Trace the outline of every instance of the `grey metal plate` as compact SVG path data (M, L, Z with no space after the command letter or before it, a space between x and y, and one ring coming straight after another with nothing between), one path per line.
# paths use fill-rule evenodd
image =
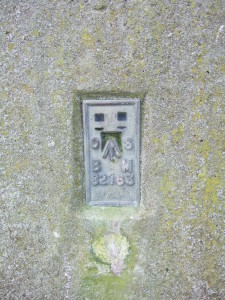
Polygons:
M140 184L139 164L140 148L140 99L114 99L112 100L83 100L83 113L84 135L85 159L86 185L86 200L89 205L108 206L138 206L139 202Z

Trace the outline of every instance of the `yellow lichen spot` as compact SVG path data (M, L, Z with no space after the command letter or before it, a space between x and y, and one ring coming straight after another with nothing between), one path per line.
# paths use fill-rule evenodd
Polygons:
M159 139L157 138L153 138L153 143L157 145L159 143Z
M196 0L192 0L192 8L193 10L196 6Z
M219 183L219 178L215 177L211 178L207 178L206 181L205 191L204 196L204 200L207 201L211 201L215 204L217 204L218 200L217 191L217 186L218 186L220 182Z
M196 121L199 120L201 115L200 112L198 112L194 114L192 119L194 120L192 121Z
M200 151L200 152L202 156L205 160L206 162L208 159L209 145L210 144L206 141L203 141L202 144Z
M97 4L93 7L97 10L103 10L107 8L107 4L106 1L102 0L100 2L100 3Z
M4 90L2 93L1 91L1 97L2 99L6 99L7 98L7 94Z
M204 60L202 55L201 54L197 60L197 64L200 65L204 63Z
M192 67L192 74L197 74L198 70L196 66Z
M164 135L160 138L156 138L155 136L153 139L153 143L156 145L157 149L156 147L157 152L162 153L160 154L164 154L166 148L167 138L167 134Z
M180 36L180 30L176 28L175 31L175 36L178 37Z
M2 135L7 136L8 136L8 132L9 131L5 130L1 132Z
M196 97L195 100L196 104L200 104L201 105L207 100L207 96L202 88L199 93Z
M223 56L221 57L222 56L218 57L217 62L217 70L223 74L224 76L225 74L225 58Z
M70 183L66 183L64 187L64 189L65 191L70 189L71 187Z
M172 179L172 172L169 172L169 174L165 174L163 178L163 181L161 186L161 190L163 193L165 197L165 201L163 202L167 203L168 207L172 208L174 204L169 199L174 197L175 193L175 185Z
M206 78L205 71L201 70L200 70L198 74L198 77L199 81L203 83L204 82Z
M164 32L165 28L165 27L162 23L158 22L157 22L152 30L152 36L158 40L158 41L161 40L163 32Z
M181 126L180 126L172 131L173 135L173 141L176 143L178 143L181 139L183 136L184 129L184 125L182 123Z
M81 37L81 42L85 45L86 45L91 48L95 47L94 46L94 39L90 34L88 30L89 29L85 29L82 34Z
M60 25L61 29L65 29L67 24L66 23L65 19L64 19L60 21Z
M8 47L9 51L12 51L14 49L15 45L16 44L10 43L9 42Z
M81 77L80 82L84 83L88 82L88 79L84 77Z
M130 45L134 45L136 42L136 41L133 36L129 36L127 37L127 41Z
M39 36L39 32L38 29L34 29L31 33L34 37L38 37Z
M60 67L61 65L61 68L64 64L64 60L62 56L61 58L58 59L55 63L56 66Z
M54 39L53 36L49 35L46 35L45 37L45 41L50 44L52 43Z
M27 137L27 135L25 131L23 131L22 134L22 138L25 140Z
M198 178L201 182L205 182L206 181L207 173L207 169L205 165L202 167L202 168L201 172L198 174Z
M225 62L223 65L222 63L219 67L220 72L224 75L225 75Z

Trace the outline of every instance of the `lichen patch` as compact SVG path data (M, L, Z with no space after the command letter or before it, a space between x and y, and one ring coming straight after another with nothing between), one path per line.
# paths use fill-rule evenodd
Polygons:
M93 242L92 247L93 252L96 258L103 263L108 264L110 264L113 274L120 276L124 268L124 261L127 256L129 252L130 245L126 237L120 234L107 234Z

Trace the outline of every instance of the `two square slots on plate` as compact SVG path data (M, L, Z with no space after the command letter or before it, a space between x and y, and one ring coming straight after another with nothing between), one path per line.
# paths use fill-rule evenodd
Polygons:
M126 121L127 119L127 113L125 112L118 112L117 115L117 120L120 121ZM104 120L104 113L96 113L95 116L95 122L103 122Z

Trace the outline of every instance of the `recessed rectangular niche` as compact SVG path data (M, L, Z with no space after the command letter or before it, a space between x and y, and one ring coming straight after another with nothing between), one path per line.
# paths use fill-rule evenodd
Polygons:
M127 115L127 113L125 112L118 112L117 117L118 121L126 121Z
M86 189L86 200L89 205L96 206L138 206L140 198L140 180L139 167L140 145L140 99L128 99L98 100L94 99L92 100L83 100L83 115L84 135L85 157Z
M102 113L96 113L95 116L95 122L103 122L104 120L104 114Z

